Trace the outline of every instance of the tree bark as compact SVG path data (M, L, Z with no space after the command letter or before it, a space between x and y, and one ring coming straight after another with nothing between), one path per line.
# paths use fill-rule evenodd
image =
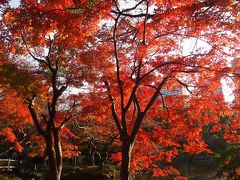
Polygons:
M131 156L132 146L133 148L133 143L129 143L131 142L127 139L123 139L122 142L122 161L121 165L120 176L121 180L129 180L130 170L129 172L130 166Z
M62 149L61 145L60 136L58 129L55 129L53 133L54 137L54 146L56 154L57 167L58 171L58 179L60 180L62 169L63 160L62 159Z
M55 132L50 135L46 137L45 138L46 147L47 153L49 160L49 178L52 180L60 180L62 169L62 154L61 145L59 137L59 133L55 134L57 132Z

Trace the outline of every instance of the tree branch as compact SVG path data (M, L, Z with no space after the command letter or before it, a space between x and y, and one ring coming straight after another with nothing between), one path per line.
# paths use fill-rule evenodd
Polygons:
M45 132L40 125L40 124L35 111L32 104L32 100L28 105L28 108L32 117L33 120L38 132L43 136L47 135L46 134Z
M130 137L130 141L133 143L138 132L145 115L146 115L146 114L155 101L158 96L160 92L162 87L170 77L165 77L156 89L156 91L154 93L146 106L144 111L142 112L138 112L138 115L135 122L134 123L132 131Z
M133 14L125 13L113 10L111 12L115 14L128 17L133 18L137 18L146 17L146 14L145 13ZM155 16L152 14L148 14L147 17L147 19L153 18Z
M176 79L178 83L184 86L190 94L194 94L189 90L189 86L178 79Z
M111 95L110 88L107 82L106 81L104 82L107 89L109 99L111 103L111 107L113 118L118 130L119 130L119 134L120 133L122 132L122 128L120 124L118 116L117 116L115 107L113 97Z
M64 127L64 126L73 116L74 115L69 115L68 117L69 112L73 110L76 105L76 99L74 99L74 101L72 105L66 112L66 113L65 117L63 121L57 129L60 130Z
M30 50L27 44L23 35L21 35L22 40L27 49L27 50L29 54L32 58L40 63L42 63L46 65L48 65L46 61L43 59L38 58L35 56L33 54Z
M147 1L146 15L144 21L144 25L143 38L143 45L146 45L146 25L148 17L148 16L149 2Z
M162 81L158 86L156 89L156 90L150 100L146 106L144 111L143 112L144 116L153 104L158 96L161 90L161 89L166 82L170 77L168 76L169 77L164 77Z

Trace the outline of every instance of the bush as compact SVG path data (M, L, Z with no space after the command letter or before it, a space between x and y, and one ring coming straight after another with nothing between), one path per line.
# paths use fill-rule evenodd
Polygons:
M21 180L21 178L13 176L8 176L0 175L0 180Z

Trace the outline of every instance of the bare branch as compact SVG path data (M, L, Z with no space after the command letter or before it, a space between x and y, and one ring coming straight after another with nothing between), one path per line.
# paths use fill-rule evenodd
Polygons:
M184 83L178 79L176 79L178 83L184 86L190 94L193 94L190 90L188 85Z
M139 114L140 112L141 114L141 108L138 100L136 94L134 94L133 99L134 102L137 108Z
M164 99L164 98L161 92L159 92L160 96L162 101L163 107L164 108L166 109L168 114L168 119L170 115L170 113L168 107L165 102Z
M223 114L223 116L226 116L225 112L223 107L219 101L215 96L213 92L210 92L214 95L212 96L215 101L220 108Z
M125 13L113 10L111 12L115 14L118 14L119 15L128 17L133 18L137 18L146 17L146 14L145 13L133 14ZM152 14L148 14L147 17L147 19L153 18L155 16Z
M147 104L144 111L142 112L138 112L138 115L135 122L134 123L132 131L130 137L131 142L134 142L136 136L139 129L144 118L144 117L148 111L155 101L159 94L161 90L161 89L166 82L170 77L169 76L164 78L163 79L156 89L156 90L153 94L151 98Z
M73 110L76 105L76 100L75 97L72 105L66 112L66 113L65 117L63 121L57 129L60 130L62 129L67 122L71 119L72 119L73 115L69 115L69 113Z
M46 61L43 59L38 58L34 55L33 54L30 50L27 44L23 35L21 37L24 44L29 54L32 58L40 63L42 63L46 65L48 65Z
M61 130L65 125L72 117L72 115L71 115L67 117L66 116L63 122L59 125L60 126L56 128L59 130Z
M175 72L194 73L198 72L197 68L204 69L211 71L220 71L222 70L217 70L209 68L209 67L194 65L183 63L181 61L188 57L191 58L193 57L207 55L205 54L195 54L197 55L192 54L191 55L185 56L175 61L170 61L164 62L156 66L144 74L142 76L140 79L141 80L143 79L150 74L161 67L168 65L179 65L179 66L195 68L195 69L190 70L186 70L176 71Z
M123 111L124 108L124 101L123 86L123 81L121 81L120 74L120 70L119 63L120 63L119 61L117 49L117 40L116 33L117 29L118 21L120 17L119 14L115 20L115 23L113 32L113 36L114 50L114 55L116 60L117 72L116 71L117 75L117 79L120 90L121 102L121 107Z
M128 8L122 11L123 12L127 12L133 10L134 10L140 5L147 0L142 0L140 1L134 6L130 8Z
M110 91L110 88L107 82L106 81L104 82L107 89L109 99L111 103L111 106L113 118L117 127L119 131L120 134L122 130L122 128L120 124L118 116L117 117L114 101Z
M144 116L153 104L158 96L161 90L161 89L166 82L170 77L168 76L169 77L164 77L162 81L158 86L156 89L156 90L152 96L150 100L146 106L144 111L143 112Z
M138 87L140 83L140 73L142 65L142 60L140 60L138 67L136 81L135 80L135 85L132 90L131 94L127 103L123 110L124 110L124 114L126 113L132 102Z
M120 12L120 8L119 8L116 0L113 0L114 3L116 7L118 12Z
M148 17L148 16L149 2L147 1L146 15L144 21L144 25L143 38L143 45L146 45L146 25Z
M42 128L40 125L38 118L32 104L32 103L33 102L29 103L28 108L29 110L35 125L39 133L43 136L47 135L46 134L46 133Z

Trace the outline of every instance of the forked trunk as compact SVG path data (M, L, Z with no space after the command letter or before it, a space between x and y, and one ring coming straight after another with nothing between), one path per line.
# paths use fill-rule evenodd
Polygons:
M60 180L62 169L62 153L61 146L60 142L59 135L58 133L52 133L54 134L53 136L49 136L45 138L46 148L49 160L49 178L52 180Z

